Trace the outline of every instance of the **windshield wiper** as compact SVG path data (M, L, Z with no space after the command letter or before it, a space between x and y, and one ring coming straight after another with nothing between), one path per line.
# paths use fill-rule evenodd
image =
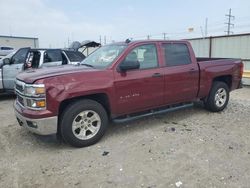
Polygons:
M82 63L80 64L83 65L84 65L88 67L92 67L93 69L94 66L90 64Z

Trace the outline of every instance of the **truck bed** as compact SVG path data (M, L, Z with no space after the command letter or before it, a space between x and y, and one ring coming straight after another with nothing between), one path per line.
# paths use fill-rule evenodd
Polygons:
M200 71L200 83L199 98L206 96L209 91L209 87L210 89L213 81L211 78L220 78L220 76L227 77L228 83L232 84L230 88L230 90L236 89L239 88L241 77L241 72L243 69L243 65L241 60L239 59L225 58L196 58Z

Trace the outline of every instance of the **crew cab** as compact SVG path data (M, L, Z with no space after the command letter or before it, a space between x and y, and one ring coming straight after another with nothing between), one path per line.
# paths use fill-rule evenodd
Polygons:
M101 47L82 61L80 65L76 65L64 66L60 68L52 68L48 70L35 70L17 75L16 86L16 90L17 98L14 105L16 116L20 125L35 133L42 135L55 134L60 135L68 143L76 147L82 147L91 145L99 141L104 134L110 121L115 121L119 122L177 109L189 106L193 102L199 100L203 101L206 108L214 113L222 110L227 106L229 98L229 91L240 88L243 69L243 64L240 59L222 59L196 58L192 48L188 41L168 41L162 40L131 41L127 40L125 42L115 43Z
M80 63L85 57L81 52L72 50L60 49L38 49L24 48L20 48L19 50L11 53L2 59L0 61L0 93L14 93L14 84L17 74L31 68L35 69L45 67L59 66L59 65Z

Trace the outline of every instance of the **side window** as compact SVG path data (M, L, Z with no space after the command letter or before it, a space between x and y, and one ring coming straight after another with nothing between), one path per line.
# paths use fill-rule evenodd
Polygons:
M21 64L26 62L26 58L29 50L29 48L24 48L19 50L12 56L11 61L13 64Z
M140 64L140 69L145 69L158 67L157 52L156 48L154 44L150 44L146 45L142 45L135 48L128 54L125 60L132 61L138 61Z
M166 66L177 66L182 65L191 64L191 60L188 48L186 44L182 44L178 43L179 44L175 43L177 44L163 44L163 47L165 55L165 62Z
M61 50L47 50L44 54L44 63L55 62L62 61L62 57Z

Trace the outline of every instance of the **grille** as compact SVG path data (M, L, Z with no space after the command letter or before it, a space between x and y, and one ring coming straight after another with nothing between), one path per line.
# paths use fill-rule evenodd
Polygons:
M17 99L19 103L23 106L24 106L24 100L21 96L17 95Z
M23 93L24 91L24 87L25 83L18 80L17 79L15 83L16 91L20 92L18 93Z

